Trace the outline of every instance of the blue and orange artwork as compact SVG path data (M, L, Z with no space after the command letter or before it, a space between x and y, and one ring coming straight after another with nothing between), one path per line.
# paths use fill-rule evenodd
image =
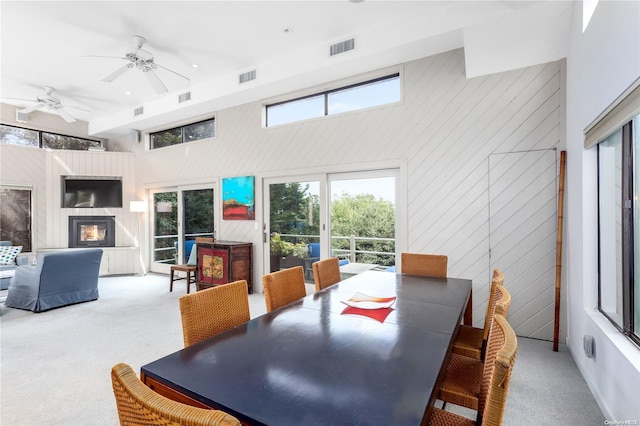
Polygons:
M222 182L223 186L223 219L228 220L252 220L255 218L254 205L254 176L245 176L239 177L223 178Z

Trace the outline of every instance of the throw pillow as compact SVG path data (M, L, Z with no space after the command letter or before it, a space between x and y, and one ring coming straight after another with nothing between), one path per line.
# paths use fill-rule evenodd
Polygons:
M190 254L187 264L187 265L196 266L197 264L197 253L196 244L193 244Z
M14 265L16 256L21 252L23 246L0 246L0 265Z

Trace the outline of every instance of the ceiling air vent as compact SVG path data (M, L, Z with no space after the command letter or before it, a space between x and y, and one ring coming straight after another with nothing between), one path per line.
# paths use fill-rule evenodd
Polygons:
M139 108L134 109L134 116L142 115L144 111L144 109L143 107L139 107Z
M186 102L184 101L189 101L191 98L191 93L189 92L187 92L180 95L179 95L178 99L179 103Z
M253 70L239 75L239 83L241 84L256 79L256 70Z
M330 56L332 56L352 50L355 48L355 39L353 38L348 40L337 43L334 44L330 46Z

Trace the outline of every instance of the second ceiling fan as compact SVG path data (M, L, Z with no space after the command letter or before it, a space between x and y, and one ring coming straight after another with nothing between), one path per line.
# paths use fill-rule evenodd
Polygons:
M159 94L166 93L168 90L155 71L157 68L161 68L174 74L188 81L188 78L155 62L152 54L147 50L142 48L147 40L143 36L133 35L135 46L134 50L128 53L123 57L101 56L90 55L93 57L104 57L120 59L127 61L127 63L123 65L102 79L102 81L109 82L113 81L129 70L134 68L142 71L149 81L154 89Z

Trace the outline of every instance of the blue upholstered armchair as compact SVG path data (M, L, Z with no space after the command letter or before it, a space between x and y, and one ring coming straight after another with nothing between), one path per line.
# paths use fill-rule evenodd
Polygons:
M36 265L22 265L17 267L8 289L8 293L5 306L39 312L59 307L98 299L98 282L100 265L103 251L99 248L91 248L38 254Z

